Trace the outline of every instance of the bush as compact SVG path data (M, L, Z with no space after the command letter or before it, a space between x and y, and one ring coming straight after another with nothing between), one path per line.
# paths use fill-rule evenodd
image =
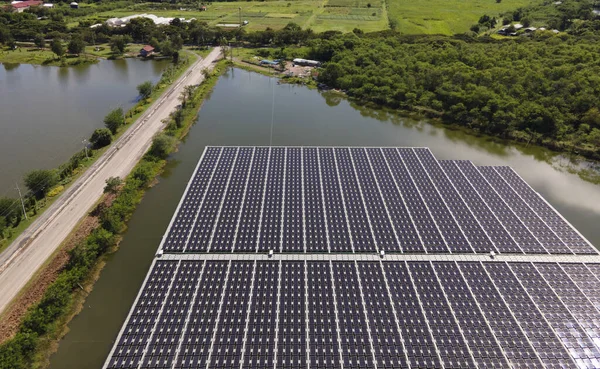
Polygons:
M165 159L172 150L175 144L175 139L172 137L165 134L159 134L154 137L152 144L148 152L148 155L152 156L159 159Z
M95 130L90 139L91 144L92 143L93 147L97 149L100 148L110 145L112 141L112 134L110 129L106 128L101 128Z
M64 190L64 186L60 185L51 189L47 194L48 197L54 197L59 194Z
M151 81L146 81L137 86L137 89L141 98L143 99L147 98L151 95L153 90L153 86Z
M124 124L124 113L122 108L117 108L110 112L104 119L104 123L106 127L113 133L111 134L117 134L118 128Z
M59 177L55 170L33 170L25 175L24 181L26 186L32 194L38 198L43 198L50 189L56 185L59 181Z

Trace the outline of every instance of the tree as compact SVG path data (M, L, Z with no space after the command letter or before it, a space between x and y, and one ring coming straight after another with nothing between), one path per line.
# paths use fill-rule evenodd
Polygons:
M137 89L141 98L143 99L148 98L151 94L153 90L153 86L151 81L146 81L137 86Z
M117 193L119 187L123 182L121 178L119 177L111 177L106 180L106 185L104 188L104 193L110 193L114 194Z
M120 126L124 124L124 113L122 108L117 108L112 111L105 116L104 121L105 126L113 133L111 134L116 134Z
M56 54L59 58L63 56L65 52L64 48L60 39L56 38L52 40L51 47L52 52Z
M19 200L17 199L2 197L0 200L0 216L2 216L9 220L14 216L20 211Z
M112 52L117 55L122 55L125 51L127 44L128 43L130 39L128 36L116 35L111 37L109 42L111 49Z
M85 44L80 34L76 34L74 35L73 35L70 42L69 43L67 48L69 53L78 55L82 53L85 49Z
M95 130L90 139L90 141L95 149L104 147L108 145L112 142L112 137L111 130L107 128L101 128Z
M175 139L172 137L165 134L159 134L154 137L152 144L149 150L149 154L159 159L165 159L171 151L175 143Z
M43 198L47 192L59 182L59 178L55 170L33 170L25 175L24 180L26 186L32 194L38 198Z
M46 44L44 35L42 34L37 34L34 39L34 42L36 46L40 49L42 49L44 48Z

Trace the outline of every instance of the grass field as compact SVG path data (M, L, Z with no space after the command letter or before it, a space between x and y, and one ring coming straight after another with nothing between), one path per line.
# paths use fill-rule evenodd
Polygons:
M383 0L291 0L289 1L264 1L214 2L207 5L208 11L189 8L185 10L168 10L155 3L147 3L139 4L123 9L98 13L90 17L102 21L114 17L122 17L134 14L147 13L165 17L183 17L187 19L194 18L204 21L212 25L223 24L239 23L239 8L242 8L241 14L242 20L248 20L249 24L245 27L248 31L263 30L269 27L273 29L280 29L291 22L297 23L304 28L311 28L318 32L329 30L336 30L348 32L355 28L360 28L366 31L375 31L389 28Z
M241 19L250 21L245 28L249 31L262 30L267 28L280 29L290 22L294 22L305 28L311 28L317 32L332 30L351 32L355 27L367 32L389 29L388 18L396 21L400 32L406 34L450 34L466 32L483 15L497 16L503 12L513 10L540 0L503 0L499 3L494 0L276 0L274 1L240 1L207 3L208 11L200 11L193 5L186 9L176 10L167 9L159 3L139 3L123 9L97 13L90 17L100 21L115 17L122 17L134 14L149 13L165 17L183 17L187 19L194 18L204 21L212 25L223 24L237 24L239 20L239 8L241 8Z
M398 30L405 34L442 34L449 35L469 31L470 26L477 23L478 19L483 15L496 16L505 11L515 10L521 7L541 0L503 0L499 3L493 0L388 0L388 17L398 20Z

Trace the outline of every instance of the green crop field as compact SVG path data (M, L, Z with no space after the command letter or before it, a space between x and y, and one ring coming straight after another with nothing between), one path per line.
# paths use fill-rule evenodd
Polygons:
M541 0L503 0L499 3L494 0L388 0L388 16L398 21L398 30L405 34L442 34L449 35L468 31L471 25L476 24L482 15L497 16L503 12L512 10Z
M197 7L190 5L188 9L174 10L167 10L158 3L139 3L126 9L97 13L93 17L99 20L143 13L148 13L166 17L174 17L195 18L213 25L222 24L237 24L239 20L239 8L241 8L242 20L248 20L247 31L263 30L267 28L280 29L291 21L305 28L311 28L316 32L331 30L349 32L358 27L366 32L389 29L389 19L396 21L400 32L406 34L450 34L466 32L483 15L497 16L503 12L513 10L539 0L503 0L499 3L494 0L277 0L273 1L248 1L214 2L207 4L208 11L199 11Z

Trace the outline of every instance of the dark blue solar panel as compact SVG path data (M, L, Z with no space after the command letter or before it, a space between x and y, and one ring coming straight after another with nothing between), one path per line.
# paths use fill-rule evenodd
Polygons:
M446 204L469 242L472 249L479 253L484 253L492 251L498 251L492 243L453 185L441 168L438 162L428 149L418 148L413 150L437 189L444 199Z
M440 262L434 264L436 272L457 320L478 367L508 368L509 364L495 337L486 320L487 315L482 314L476 301L471 293L458 268L454 262Z
M328 250L325 220L324 199L322 189L321 175L319 169L319 157L317 148L303 148L303 164L304 194L305 238L307 252L325 252Z
M392 298L400 325L401 333L404 340L409 359L411 368L441 368L440 359L425 316L421 307L408 271L404 263L384 263L385 271Z
M386 284L382 272L381 263L377 262L358 263L360 279L365 303L365 309L368 319L377 367L386 368L408 368L407 356L404 351L404 344L399 329L399 323L394 315L393 305L387 290Z
M260 219L266 180L267 166L269 159L270 148L256 148L254 154L252 166L247 186L242 210L240 215L241 217L237 229L234 251L247 252L257 250L258 224Z
M500 219L496 217L491 209L470 183L453 161L438 161L439 164L453 184L457 191L473 213L485 231L487 235L493 242L497 250L501 253L522 253L521 250L502 224Z
M355 252L375 252L376 250L373 239L373 235L370 228L365 207L364 206L359 185L350 155L349 149L345 148L336 148L334 151L342 188L344 196L346 209L349 222L353 246Z
M189 234L196 218L197 212L215 170L222 151L221 147L207 147L199 164L189 184L186 192L180 203L178 210L167 235L163 248L169 251L183 251Z
M338 173L332 148L319 148L318 152L323 185L323 190L326 206L325 206L327 221L327 227L329 244L332 252L352 251L348 228L348 224L345 212L344 198L341 189L341 185L338 178Z
M307 264L308 272L308 288L309 330L308 335L310 339L309 345L310 353L310 368L341 368L338 341L331 274L329 262L312 262Z
M277 291L279 268L279 263L269 262L257 262L250 312L247 323L248 327L246 335L246 340L244 358L242 365L243 368L274 368L277 297Z
M253 280L253 270L255 263L240 261L231 262L226 290L224 292L222 306L220 306L220 317L214 336L215 334L209 368L239 368L242 357L243 340L246 323L246 318L249 302L251 288L251 284Z
M476 365L463 338L460 330L435 275L431 264L426 262L409 263L409 268L413 279L416 291L419 294L422 307L428 320L431 330L445 367L458 368L475 368Z
M600 353L594 342L600 343L598 324L600 315L593 306L581 293L575 285L557 264L538 263L534 265L529 263L515 263L510 265L515 273L546 317L569 351L573 355L578 366L590 368L600 367Z
M226 190L229 178L235 161L237 157L238 148L227 147L223 149L222 155L214 173L209 187L198 213L192 232L185 251L206 251L221 203L223 197Z
M546 367L551 368L570 368L575 367L575 364L555 332L548 323L545 317L540 311L523 288L507 264L501 263L486 263L485 266L496 286L514 315Z
M194 302L192 308L187 326L181 342L181 346L177 355L176 368L188 369L197 368L204 368L208 359L211 342L216 323L221 296L226 282L225 278L229 263L226 262L212 261L206 263Z
M254 152L253 148L244 147L239 149L238 156L229 181L229 186L220 206L219 215L213 231L212 242L208 247L215 252L224 251L231 251L238 222L240 209L243 201L250 168Z
M368 157L373 169L374 174L379 184L383 199L390 215L390 217L400 244L401 251L406 252L422 252L425 250L420 240L414 224L395 183L393 177L380 149L378 148L367 148ZM398 251L393 248L389 251Z
M182 261L172 282L169 294L166 299L161 311L160 318L157 322L144 358L143 367L154 368L171 368L174 360L188 315L188 311L191 304L195 292L198 286L198 281L201 276L203 263L196 262Z
M495 288L493 283L480 263L460 263L459 266L466 281L483 314L487 319L491 329L503 349L505 354L514 368L534 368L543 367L533 348L519 325L504 302L501 296Z
M424 202L401 159L395 148L385 148L382 149L386 161L397 183L397 186L408 209L412 215L412 219L415 224L421 239L425 247L427 252L448 252L448 249L443 239Z
M457 252L464 253L473 252L473 248L469 244L440 195L416 156L412 149L408 148L399 148L398 151L414 183L417 185L419 193L424 200L428 210L435 222L451 252Z
M255 226L260 229L258 245L258 250L263 251L270 250L279 251L281 243L281 225L284 178L285 160L285 148L272 148L271 152L269 165L266 191L262 207L262 216L259 223Z
M277 368L296 368L300 369L307 368L306 333L306 302L305 289L305 267L304 262L283 262L281 268L281 288L280 293L278 339L277 352Z
M356 269L354 262L339 262L332 265L334 282L336 294L337 307L343 363L344 368L366 368L374 366L372 348L370 343L367 322L365 318L364 312Z
M548 252L553 253L573 253L535 213L512 189L492 167L479 167L478 169L490 184L503 199L524 224Z
M598 252L590 246L555 210L516 173L509 166L493 167L520 197L531 207L569 248L576 253L591 254L595 254Z
M303 208L302 187L303 183L302 172L302 153L300 148L287 148L287 154L285 176L285 191L283 229L283 235L282 252L304 252L303 223Z
M599 312L600 310L600 282L588 268L585 264L572 264L566 263L561 265L563 269L584 294L592 303Z
M178 263L175 261L157 261L151 271L144 286L139 295L136 303L117 344L115 350L108 366L110 368L137 368L141 360L144 351L150 339L151 333L159 316L159 313L168 292L168 288L175 273Z
M371 164L367 156L364 148L350 148L352 163L355 169L356 173L371 225L377 246L379 250L394 251L401 251L398 244L394 231L390 222L390 218L380 193L378 184L374 176L371 168Z
M527 253L547 253L546 249L540 244L520 220L486 180L472 163L468 161L454 161L454 162L472 185L477 191L504 226L523 251Z

